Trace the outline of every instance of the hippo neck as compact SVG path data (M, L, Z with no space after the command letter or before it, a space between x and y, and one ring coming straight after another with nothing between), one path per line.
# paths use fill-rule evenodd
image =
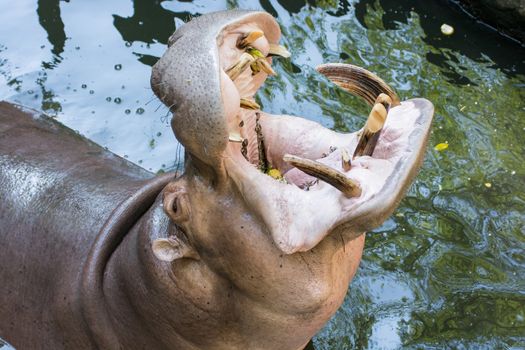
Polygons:
M147 211L166 184L173 178L173 174L166 174L149 181L132 195L121 203L112 213L103 226L90 250L87 260L82 273L81 298L82 314L87 326L90 338L97 347L105 349L120 348L120 342L113 326L113 322L107 308L111 296L107 296L104 291L104 284L107 280L106 271L110 260L126 235L142 215Z

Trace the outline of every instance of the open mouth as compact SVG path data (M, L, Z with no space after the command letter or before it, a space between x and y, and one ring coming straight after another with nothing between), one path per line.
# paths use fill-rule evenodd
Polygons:
M313 248L327 235L339 232L359 234L377 227L393 212L418 170L424 153L433 113L433 105L425 99L416 99L400 102L394 91L375 75L361 68L344 64L325 64L316 69L344 89L361 97L373 107L364 128L354 133L338 133L309 120L289 115L273 115L263 112L253 97L269 75L274 75L272 60L289 56L288 50L278 44L281 31L272 16L262 12L240 12L220 23L223 13L203 20L202 24L194 20L194 25L174 34L175 43L152 76L152 84L170 84L175 87L159 88L157 93L165 103L179 102L172 123L176 136L193 156L216 168L224 168L227 177L233 181L247 204L263 221L278 248L288 254ZM171 73L170 68L181 66L181 56L189 45L200 45L207 49L191 52L195 56L201 54L204 65L217 64L213 69ZM210 107L205 114L194 93L204 90L192 85L208 79L208 75L217 73L218 97L207 90L198 99L208 99ZM213 41L214 51L200 44L192 35L212 22L216 31L204 37ZM210 128L215 128L216 137L207 137Z
M290 55L285 48L267 39L264 32L254 22L225 30L219 38L219 51L223 100L226 107L229 131L228 153L236 167L244 174L251 174L253 182L261 184L252 196L264 203L263 211L271 211L268 207L274 206L281 211L284 204L289 211L296 201L295 220L305 220L309 222L310 230L304 225L295 238L290 237L291 231L286 235L283 227L277 228L274 237L278 246L285 252L308 250L317 244L337 222L343 220L359 207L384 192L388 180L397 175L396 170L399 166L414 167L420 164L404 164L413 152L422 152L424 141L414 146L411 136L421 123L419 110L412 101L400 103L396 94L380 79L364 69L350 65L332 64L319 66L317 70L345 89L364 98L373 107L363 130L349 134L335 132L316 123L299 117L284 115L272 115L261 111L253 97L268 75L276 74L271 67L272 60L281 56L286 58ZM311 210L323 213L323 220ZM281 193L286 193L288 198L282 198ZM425 139L426 133L418 136Z

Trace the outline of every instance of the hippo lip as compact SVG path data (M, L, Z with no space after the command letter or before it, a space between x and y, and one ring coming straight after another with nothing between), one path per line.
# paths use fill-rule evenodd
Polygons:
M156 94L168 105L177 104L172 125L176 136L191 156L211 166L235 184L247 205L263 222L278 248L288 254L313 248L326 236L337 232L357 235L379 226L395 208L417 171L423 156L433 114L433 106L429 101L422 99L408 100L390 109L372 157L366 156L353 158L350 169L341 162L344 153L353 154L358 142L359 132L345 134L330 130L312 121L293 116L273 115L260 111L254 101L254 95L267 77L265 70L254 72L249 68L234 76L228 75L247 49L238 45L240 39L260 30L264 35L252 35L255 39L250 44L263 58L268 56L271 45L277 45L280 35L279 27L272 17L262 12L236 12L231 14L220 13L194 20L186 25L172 37L173 46L153 69L152 82ZM323 164L359 186L358 195L349 196L327 183L304 173L283 159L287 154ZM187 46L196 46L190 53L196 58L193 67L201 67L192 71L177 70L175 74L171 68L179 66L188 57ZM265 155L267 165L283 178L277 179L260 170L261 153ZM196 33L207 27L211 28L200 42ZM364 95L378 96L377 91L367 91L364 87ZM198 46L208 39L210 46ZM202 106L202 100L207 101L209 108ZM264 58L268 64L272 64L272 58Z

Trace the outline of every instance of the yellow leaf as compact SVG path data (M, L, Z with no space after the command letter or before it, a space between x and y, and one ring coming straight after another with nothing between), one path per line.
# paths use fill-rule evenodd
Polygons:
M441 143L437 144L434 148L436 151L442 151L448 148L448 143Z
M276 169L273 168L268 171L268 175L277 180L278 180L282 179L282 175L280 171L277 169Z

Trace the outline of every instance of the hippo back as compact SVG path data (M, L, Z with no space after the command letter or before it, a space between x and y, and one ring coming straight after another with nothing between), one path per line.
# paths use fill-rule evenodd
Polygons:
M33 111L5 102L0 102L0 244L0 316L0 336L19 348L40 348L55 344L67 345L70 340L63 338L65 327L76 330L75 348L89 347L88 340L82 333L83 326L78 303L79 285L84 263L95 238L103 224L115 207L144 183L152 174L107 151L50 118Z

